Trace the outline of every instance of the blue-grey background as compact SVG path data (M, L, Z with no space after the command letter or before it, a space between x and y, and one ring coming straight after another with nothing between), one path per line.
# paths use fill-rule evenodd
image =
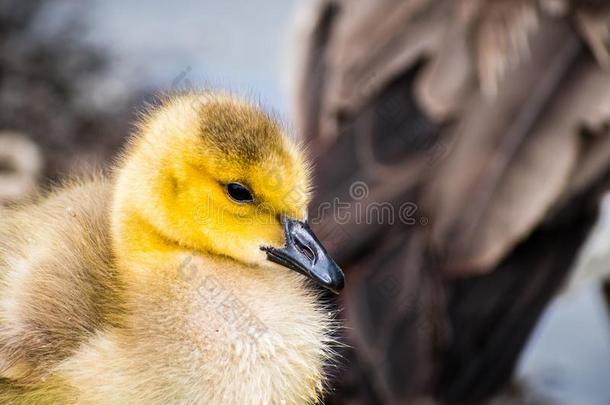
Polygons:
M85 40L108 48L115 59L108 79L119 88L112 91L120 92L120 87L146 84L160 88L192 86L207 86L227 88L259 98L267 106L284 114L289 113L288 85L285 64L290 47L290 39L293 11L297 3L291 0L258 2L247 0L234 0L225 2L188 0L171 2L157 0L124 2L116 0L104 1L93 1L94 7L85 11L91 28L86 32Z

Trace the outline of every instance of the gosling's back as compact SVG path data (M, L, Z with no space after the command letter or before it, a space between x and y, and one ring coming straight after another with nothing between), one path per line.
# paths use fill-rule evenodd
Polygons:
M108 225L108 207L110 187L106 180L98 178L68 186L35 204L3 211L4 216L0 221L0 376L14 383L35 385L44 381L54 365L66 358L86 339L98 331L115 324L119 313L120 289L113 263Z

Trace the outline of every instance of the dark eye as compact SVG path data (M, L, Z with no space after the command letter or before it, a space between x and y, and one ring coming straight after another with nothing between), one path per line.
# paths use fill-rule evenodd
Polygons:
M253 198L252 193L243 185L239 183L230 183L226 185L227 192L231 199L237 202L244 203L252 202Z

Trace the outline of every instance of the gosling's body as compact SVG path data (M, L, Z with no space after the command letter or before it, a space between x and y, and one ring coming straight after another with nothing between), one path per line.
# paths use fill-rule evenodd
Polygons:
M163 188L188 190L174 170L167 185L163 176L173 152L160 151L173 145L156 146L156 137L179 126L178 133L195 129L202 109L197 105L216 104L216 96L194 94L174 99L142 125L146 135L137 136L112 179L99 177L69 184L34 205L10 211L0 222L0 403L63 403L86 404L149 403L256 404L295 404L319 402L324 386L324 368L330 357L331 320L304 276L280 267L264 268L264 254L242 241L241 252L231 253L241 242L230 230L224 239L218 228L213 239L197 240L183 230L194 226L169 218L181 206ZM230 220L211 217L202 222L213 227ZM271 233L252 236L273 242L278 235ZM240 104L242 114L248 114L252 107ZM158 160L150 160L154 151L159 151ZM181 135L168 139L180 143ZM292 208L302 213L304 204ZM221 111L227 99L221 98Z

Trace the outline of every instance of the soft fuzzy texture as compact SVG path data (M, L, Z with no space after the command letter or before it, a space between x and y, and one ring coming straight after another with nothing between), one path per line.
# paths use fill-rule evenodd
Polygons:
M0 403L34 403L115 404L119 403L298 404L319 403L325 384L324 367L332 357L332 316L303 276L265 261L260 246L283 244L279 214L304 219L308 200L309 171L299 148L285 137L280 127L256 106L224 95L193 92L169 98L145 115L112 178L98 176L64 185L36 203L7 211L0 222ZM250 187L258 200L255 208L231 202L221 188L225 182L238 180ZM269 173L282 175L270 182ZM297 196L286 197L293 190Z

